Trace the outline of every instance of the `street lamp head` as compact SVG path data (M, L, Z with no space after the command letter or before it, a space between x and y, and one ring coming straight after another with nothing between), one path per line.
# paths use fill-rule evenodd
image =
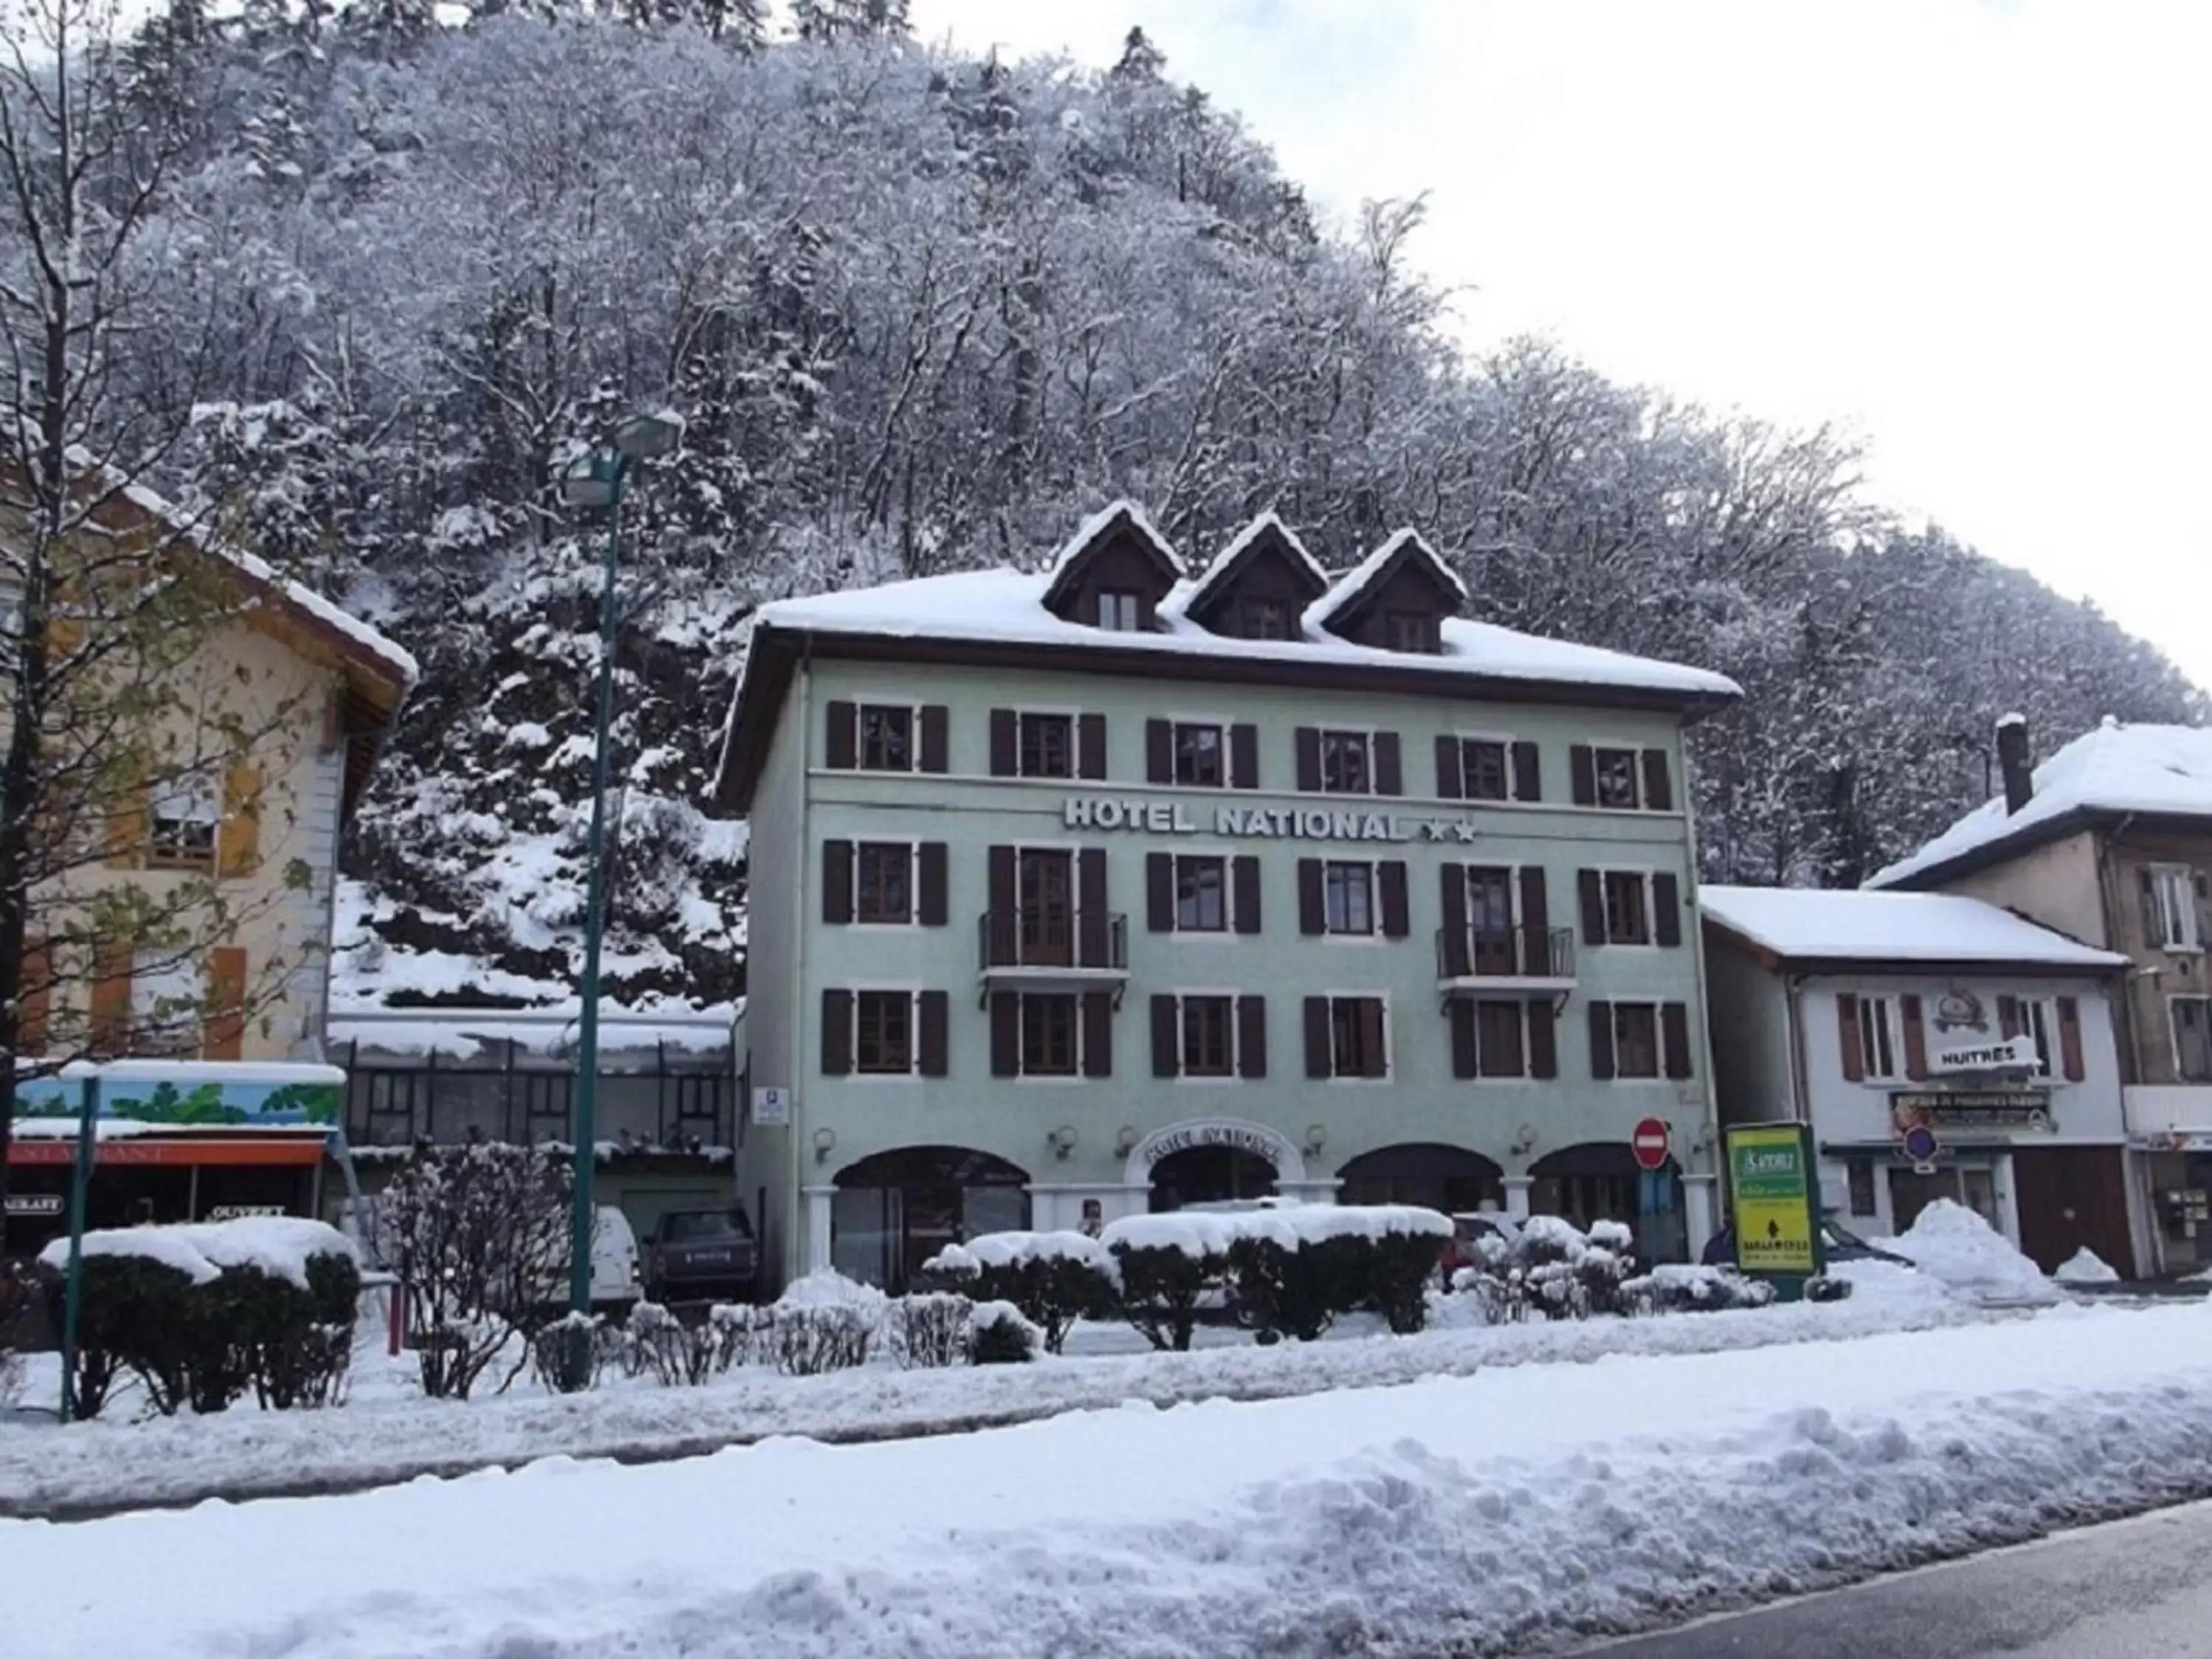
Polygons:
M621 453L636 461L656 459L672 452L680 441L684 427L683 416L671 407L637 414L626 417L616 428L613 442Z
M561 481L561 495L567 505L582 507L605 507L612 504L619 498L623 465L622 458L600 454L589 454L580 457L565 470Z

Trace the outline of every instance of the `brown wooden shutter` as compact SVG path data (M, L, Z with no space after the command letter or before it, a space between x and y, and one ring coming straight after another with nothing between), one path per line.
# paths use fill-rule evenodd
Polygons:
M2197 938L2200 946L2212 949L2212 880L2203 871L2192 872L2192 881L2197 929Z
M123 1054L128 1047L131 1025L134 956L128 945L110 943L100 946L95 957L93 982L88 990L89 1036L94 1054L100 1057L115 1057Z
M106 862L112 867L137 869L143 864L151 832L150 794L142 766L135 761L118 762L105 827Z
M1170 723L1165 720L1148 719L1146 725L1146 781L1156 785L1171 784L1174 781L1173 736Z
M831 839L823 842L822 919L825 926L850 924L854 916L854 847L850 840Z
M1515 741L1510 749L1514 799L1520 801L1534 802L1541 800L1540 776L1538 746L1532 741Z
M1298 727L1295 734L1296 770L1297 789L1305 793L1317 793L1322 787L1319 729L1311 727Z
M1667 1078L1677 1079L1689 1079L1692 1074L1692 1063L1686 1005L1677 1000L1662 1003L1660 1010L1664 1072Z
M1464 798L1461 742L1455 735L1438 735L1434 741L1437 794L1441 799L1455 799Z
M1577 872L1577 890L1583 942L1587 945L1603 945L1607 939L1601 876L1597 870L1584 869Z
M987 853L988 966L1013 965L1018 959L1018 919L1017 908L1017 852L1012 845L993 845Z
M223 814L217 830L217 873L222 877L248 877L258 867L260 858L260 832L264 807L264 790L260 769L248 763L228 766L224 779Z
M1155 994L1150 999L1151 1040L1153 1076L1170 1079L1180 1073L1180 1000L1173 994Z
M1466 1080L1479 1075L1476 1012L1473 1002L1463 997L1455 997L1449 1004L1449 1015L1453 1077Z
M857 729L858 726L858 707L852 702L833 701L827 704L826 720L825 766L831 769L854 769L858 762Z
M949 994L943 990L924 990L918 994L919 1073L927 1078L943 1078L949 1075Z
M1453 862L1438 866L1440 896L1439 966L1442 975L1448 978L1462 977L1469 974L1471 950L1466 902L1466 868Z
M994 708L988 714L989 772L994 777L1010 777L1018 773L1017 719L1015 710Z
M1153 933L1170 933L1176 928L1176 901L1173 855L1156 851L1146 855L1148 929Z
M1900 996L1899 1002L1905 1053L1905 1077L1911 1080L1923 1080L1929 1075L1926 1038L1922 999L1914 994Z
M1858 998L1853 994L1838 994L1836 1000L1843 1074L1848 1081L1862 1081L1864 1078L1864 1055L1860 1025Z
M1089 1078L1105 1078L1112 1075L1112 994L1103 990L1083 993L1081 1002L1083 1056L1083 1073Z
M1237 1000L1237 1065L1240 1076L1249 1079L1262 1079L1267 1076L1267 1057L1265 996L1253 994L1240 996Z
M1260 861L1255 854L1234 855L1231 862L1233 931L1241 935L1255 935L1262 932L1262 908Z
M1384 796L1397 797L1404 794L1401 741L1399 734L1392 731L1376 732L1373 738L1376 793Z
M1534 977L1545 977L1553 974L1546 872L1541 866L1522 866L1518 872L1522 951L1521 956L1524 973Z
M52 959L48 946L42 941L27 943L22 957L19 986L15 1052L20 1055L40 1055L45 1052L50 1031L52 1000Z
M2078 999L2062 995L2057 1000L2063 1076L2069 1082L2084 1081L2086 1071Z
M854 994L848 989L824 988L821 999L820 1065L825 1076L844 1076L852 1071Z
M214 948L209 954L202 1021L201 1058L210 1060L241 1060L246 1023L247 954L242 947L225 945Z
M1260 786L1257 732L1255 725L1241 723L1231 726L1230 732L1231 786L1238 789L1257 789Z
M920 769L924 773L943 775L949 771L948 709L945 705L930 704L922 706L921 712Z
M1403 860L1383 860L1378 866L1382 932L1386 937L1395 939L1407 938L1410 932L1407 870Z
M1102 713L1085 713L1079 716L1077 723L1077 776L1088 781L1098 781L1107 778L1107 717Z
M1529 1076L1538 1079L1554 1079L1558 1074L1557 1044L1554 1009L1548 1001L1531 1001L1528 1007L1527 1032L1528 1050Z
M1596 793L1594 751L1590 745L1576 744L1570 748L1570 768L1572 803L1577 805L1590 806L1596 805Z
M921 926L943 927L949 922L948 847L944 842L922 842L918 848L917 920Z
M1642 757L1643 764L1644 805L1649 811L1671 811L1673 806L1672 793L1668 754L1663 749L1644 749Z
M1386 1013L1383 1001L1378 998L1361 998L1357 1004L1364 1058L1363 1076L1380 1079L1388 1075L1389 1065Z
M1301 935L1317 936L1326 932L1322 861L1316 859L1300 859L1297 864L1297 877Z
M1599 1080L1609 1080L1616 1075L1612 1006L1609 1001L1593 1000L1588 1003L1588 1022L1592 1077Z
M1077 856L1078 933L1079 962L1082 966L1109 967L1110 922L1108 909L1106 854L1102 848L1081 848Z
M1309 996L1304 999L1303 1017L1306 1073L1310 1079L1325 1079L1332 1076L1330 1001L1326 996Z
M1650 879L1654 914L1654 936L1656 943L1662 947L1679 947L1682 942L1681 901L1678 878L1670 872L1656 872Z
M1999 995L1996 1001L2001 1037L2008 1040L2021 1034L2022 1027L2019 1000L2013 995Z
M1004 1078L1018 1076L1020 1070L1020 1022L1019 994L1008 991L995 991L990 994L990 1036L993 1076Z

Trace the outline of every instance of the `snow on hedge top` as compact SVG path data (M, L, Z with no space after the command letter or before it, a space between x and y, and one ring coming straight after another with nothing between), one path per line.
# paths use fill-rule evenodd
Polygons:
M186 1274L196 1285L212 1282L224 1268L252 1267L307 1289L307 1264L312 1255L333 1255L357 1261L353 1243L336 1229L320 1221L295 1217L253 1217L228 1221L93 1231L82 1236L84 1255L134 1256L158 1261ZM40 1263L58 1271L66 1269L70 1243L66 1237L52 1241L40 1253Z
M1741 690L1732 680L1715 672L1455 618L1443 619L1440 655L1397 652L1346 641L1310 625L1300 641L1251 640L1212 634L1178 614L1191 584L1180 581L1160 607L1161 632L1144 633L1107 630L1064 620L1042 604L1050 578L1003 567L915 579L868 588L773 601L757 613L759 624L793 631L983 643L1031 643L1176 656L1206 655L1283 663L1351 662L1421 674L1455 672L1474 678L1497 678L1640 690L1692 696L1735 697Z
M1978 806L1915 853L1875 873L1866 884L1875 888L1891 886L1973 853L2034 837L2055 820L2076 811L2212 817L2212 728L2165 725L2124 725L2113 721L2078 737L2033 770L2032 796L2018 813L2008 813L2002 795Z
M847 1277L832 1267L819 1267L788 1284L774 1305L786 1309L850 1306L868 1310L879 1309L887 1299L882 1290Z
M1449 1218L1433 1210L1403 1205L1346 1206L1314 1203L1231 1212L1188 1210L1125 1217L1106 1224L1098 1243L1108 1249L1168 1249L1192 1256L1223 1255L1238 1238L1269 1239L1286 1249L1348 1236L1376 1240L1393 1236L1450 1237L1454 1228Z
M1041 1232L1012 1231L980 1235L963 1244L949 1244L925 1264L927 1268L953 1273L969 1273L983 1268L1001 1269L1038 1261L1068 1260L1081 1261L1111 1273L1112 1262L1100 1241L1079 1231L1064 1231Z
M2124 966L2127 957L2081 945L1979 899L1948 894L1705 885L1698 891L1702 913L1727 929L1784 957L1801 959L2026 963L2094 969Z

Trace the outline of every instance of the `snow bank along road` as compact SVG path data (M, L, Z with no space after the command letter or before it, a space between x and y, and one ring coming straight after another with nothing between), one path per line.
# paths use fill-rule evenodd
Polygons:
M1127 1407L967 1435L841 1447L786 1439L644 1468L551 1459L526 1468L353 1494L135 1514L78 1524L0 1522L10 1659L113 1653L286 1655L289 1659L574 1659L612 1654L1009 1659L1017 1655L1176 1656L1504 1653L1958 1553L2068 1521L2212 1490L2212 1308L2062 1310L2012 1322L1706 1355L1621 1357L1261 1402Z

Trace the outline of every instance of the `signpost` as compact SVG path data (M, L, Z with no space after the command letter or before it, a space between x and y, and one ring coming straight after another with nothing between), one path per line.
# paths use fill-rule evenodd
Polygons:
M1940 1141L1933 1127L1927 1123L1915 1123L1907 1127L1901 1137L1902 1151L1912 1164L1916 1174L1924 1176L1934 1173L1936 1168L1936 1160L1940 1151Z
M1808 1127L1793 1122L1736 1126L1725 1131L1737 1263L1743 1272L1771 1279L1783 1300L1797 1299L1807 1279L1820 1273L1825 1265L1820 1238L1812 1135Z
M1664 1168L1670 1156L1670 1130L1666 1121L1654 1117L1646 1117L1637 1123L1632 1133L1632 1148L1638 1167L1646 1172L1656 1172Z

